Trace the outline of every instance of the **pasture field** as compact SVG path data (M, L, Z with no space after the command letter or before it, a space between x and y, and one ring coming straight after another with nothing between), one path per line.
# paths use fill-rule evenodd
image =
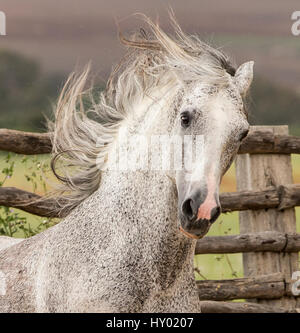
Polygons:
M5 179L3 186L13 186L25 190L42 194L50 186L41 182L42 174L49 178L49 182L54 181L49 172L49 159L48 155L28 157L11 154L10 162L6 163L6 158L7 154L1 152L0 159L0 171L8 167L13 163L12 176L6 176L5 173L0 174L0 183ZM242 258L242 254L220 254L218 255L199 255L195 256L196 279L219 279L239 277L243 277ZM239 233L238 212L222 214L219 218L213 225L208 235L212 236L221 235L231 235ZM42 226L48 223L47 219L43 218L15 209L10 209L10 214L17 214L20 219L24 219L26 227L34 231L46 229ZM236 190L235 175L234 164L224 177L221 186L221 192L232 192ZM292 159L294 179L294 183L300 183L300 155L292 155ZM297 224L297 232L300 232L300 207L296 208ZM24 232L20 230L14 234L14 237L24 237ZM1 217L5 213L1 210Z

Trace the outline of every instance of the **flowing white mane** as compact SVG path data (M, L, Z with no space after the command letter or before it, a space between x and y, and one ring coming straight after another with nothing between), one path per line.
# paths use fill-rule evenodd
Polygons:
M223 53L201 41L197 36L188 36L183 33L173 17L171 19L176 37L170 37L148 18L143 17L150 31L148 36L143 29L128 40L120 35L121 42L129 48L128 52L124 58L111 74L105 90L101 92L99 101L95 102L91 93L84 91L89 71L88 66L80 76L72 74L65 85L58 101L54 122L49 124L49 130L53 132L53 156L51 165L55 175L60 180L61 184L53 193L60 205L60 212L62 216L67 214L82 201L98 189L101 179L101 164L105 163L110 146L114 140L122 123L146 95L151 97L152 92L163 87L171 81L181 84L195 80L201 80L208 83L222 86L228 84L228 73L234 76L234 70L227 57ZM86 111L83 100L88 96L91 106Z

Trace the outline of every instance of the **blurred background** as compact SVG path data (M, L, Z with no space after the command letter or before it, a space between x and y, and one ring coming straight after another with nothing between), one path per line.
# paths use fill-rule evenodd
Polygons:
M276 1L272 0L254 0L250 1L232 0L221 1L211 0L173 0L168 1L158 0L148 1L128 0L124 1L118 0L1 0L0 10L5 12L7 21L7 36L0 36L0 127L39 131L43 130L43 113L47 113L51 108L51 103L55 101L62 84L70 72L92 60L93 70L100 85L104 85L112 66L117 63L124 51L118 40L116 20L124 33L130 33L139 28L142 23L131 14L141 12L154 18L158 17L161 25L169 31L167 9L169 5L173 8L180 24L186 32L199 34L203 39L221 48L230 55L236 65L249 60L255 60L255 78L251 93L250 110L252 124L288 124L292 134L300 134L300 37L293 36L291 32L291 13L300 8L299 0Z
M49 114L67 77L72 70L82 68L88 61L92 61L94 75L99 89L103 88L109 73L125 51L118 41L117 21L124 34L129 34L141 27L141 22L131 14L141 11L154 19L158 16L160 24L165 30L170 31L167 12L168 6L172 7L183 30L189 33L195 33L214 46L220 47L230 55L235 65L251 60L255 61L255 77L251 90L249 106L251 124L276 125L288 124L292 135L300 135L300 37L293 36L291 32L292 21L291 16L293 12L300 9L299 0L276 1L272 0L254 0L250 1L232 0L221 1L213 0L154 0L150 1L124 0L0 0L0 10L6 14L7 26L7 36L0 36L0 128L7 128L39 132L44 130L44 115ZM49 161L48 157L36 157L32 160L26 157L1 155L0 166L5 182L4 186L13 186L43 194L45 188L40 176L42 170L41 161ZM197 278L219 278L237 276L242 276L241 254L215 256L209 255L196 257ZM14 209L0 212L0 234L7 234L3 226L8 221L20 221L32 227L33 233L17 228L13 236L20 237L29 236L43 229L42 224L48 225L48 221ZM221 216L210 232L210 235L231 234L239 233L237 212ZM223 179L221 191L235 191L234 166ZM294 181L300 182L300 158L293 155ZM299 210L298 211L298 232L300 231Z

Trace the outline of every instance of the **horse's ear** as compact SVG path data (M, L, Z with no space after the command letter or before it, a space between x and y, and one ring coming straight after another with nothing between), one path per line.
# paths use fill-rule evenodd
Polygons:
M239 90L241 95L245 95L247 92L252 82L253 78L253 69L254 63L252 60L241 65L237 70L234 77L235 82Z

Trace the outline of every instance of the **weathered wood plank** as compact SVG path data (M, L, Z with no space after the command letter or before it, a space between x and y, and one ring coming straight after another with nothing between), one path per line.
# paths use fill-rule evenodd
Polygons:
M280 204L278 208L280 210L282 210L300 205L300 184L290 184L286 185L282 185L278 187L278 192Z
M265 252L269 251L274 252L300 252L300 234L286 234L274 231L266 231L264 232L237 235L223 236L208 236L198 240L196 245L195 254L207 254L230 253L259 252Z
M223 301L237 299L277 299L282 297L286 294L284 278L282 274L278 273L276 274L272 274L254 277L224 280L205 280L197 281L199 296L200 300L206 300Z
M297 313L299 312L295 309L290 310L283 308L257 304L248 302L233 302L211 301L201 301L201 312L204 313Z
M252 154L257 154L261 153L266 154L270 153L287 154L300 154L300 137L292 136L288 135L288 133L280 132L269 131L267 126L251 126L248 136L246 137L241 146L238 153L241 154L249 153Z
M278 187L283 184L293 184L291 161L290 155L286 154L277 154L283 152L276 148L277 143L281 140L275 139L288 135L288 126L255 126L251 128L252 134L264 132L264 139L258 134L262 143L256 143L259 147L269 145L274 141L273 148L275 148L272 154L266 154L266 149L260 150L265 154L258 154L248 147L247 150L252 152L252 154L239 155L236 160L237 186L238 191L259 191L270 186ZM283 233L296 234L296 225L295 212L293 208L279 209L274 208L246 211L240 212L240 233L245 234L268 231L277 231ZM298 270L298 253L252 252L243 254L244 275L247 277L254 277L259 275L282 272L287 280L292 276L292 272ZM291 297L284 297L281 299L270 302L267 300L259 300L257 302L274 306L292 308L296 308L296 300ZM281 191L280 198L284 204L283 196L287 191Z
M263 190L255 191L241 191L229 193L220 193L220 201L222 209L222 212L240 211L242 210L257 209L274 208L278 207L280 203L277 189L275 187L271 187ZM300 196L300 190L297 189L296 196ZM287 198L287 204L290 202ZM290 195L290 193L287 194Z
M56 207L56 201L52 199L46 199L40 200L41 198L39 195L12 187L0 187L0 206L12 207L17 208L22 210L39 216L48 217L57 217L54 211Z
M0 150L12 152L29 155L51 153L52 146L50 138L50 134L46 133L33 133L14 130L6 129L0 129Z

